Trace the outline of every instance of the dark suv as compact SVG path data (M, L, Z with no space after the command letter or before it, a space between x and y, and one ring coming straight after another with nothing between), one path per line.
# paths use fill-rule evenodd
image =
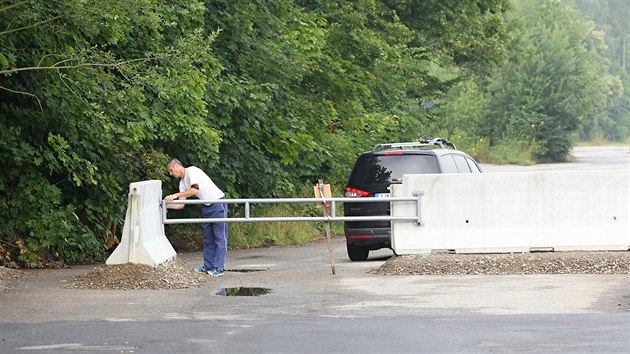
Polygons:
M389 185L402 182L402 175L407 174L453 173L480 173L481 169L475 161L467 154L456 149L454 144L443 138L435 139L422 139L418 142L379 144L374 147L372 151L361 154L358 158L352 171L345 190L345 197L365 197L374 198L390 196ZM367 260L369 251L384 248L391 248L391 221L355 221L343 223L347 244L348 257L353 261ZM344 206L344 216L361 216L390 215L390 203L384 202L368 202L356 203L346 202Z

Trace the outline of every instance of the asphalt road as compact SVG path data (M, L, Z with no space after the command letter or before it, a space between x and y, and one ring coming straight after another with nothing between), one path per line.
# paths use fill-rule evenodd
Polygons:
M501 353L577 352L600 353L630 353L630 278L626 275L428 276L384 276L373 273L393 252L386 250L371 253L368 262L348 262L343 239L338 238L334 240L336 275L331 275L326 242L297 247L229 251L228 272L222 278L210 278L202 288L174 290L83 290L62 288L63 282L90 271L95 265L63 269L33 270L10 290L0 292L0 353L58 353L81 352L122 353L374 353L392 352L425 353L444 352ZM507 166L482 166L489 172L528 170L534 168L553 169L628 169L628 148L578 148L573 163L529 167ZM269 288L269 294L258 296L223 296L223 288ZM177 255L192 266L202 261L198 252ZM599 160L604 157L611 160L600 165Z
M630 170L630 148L627 146L584 146L573 148L571 152L572 161L565 163L557 163L541 164L530 166L504 165L496 165L482 164L482 169L486 172L513 172L536 171L569 171L592 170Z

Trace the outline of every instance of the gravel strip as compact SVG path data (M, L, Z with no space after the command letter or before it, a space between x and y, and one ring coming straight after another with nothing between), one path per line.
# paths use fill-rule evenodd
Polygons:
M630 252L622 251L618 252L560 252L538 253L492 254L444 254L410 255L392 257L379 268L375 273L386 275L478 275L547 274L630 274Z

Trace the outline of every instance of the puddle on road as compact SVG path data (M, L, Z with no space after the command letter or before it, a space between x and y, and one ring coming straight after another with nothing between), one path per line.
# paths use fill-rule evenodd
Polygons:
M223 288L215 294L221 296L258 296L265 295L271 293L271 289L267 288L251 287L233 287L229 288Z

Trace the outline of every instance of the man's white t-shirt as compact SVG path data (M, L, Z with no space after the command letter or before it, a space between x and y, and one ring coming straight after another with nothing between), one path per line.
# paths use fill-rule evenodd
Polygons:
M214 183L208 175L196 166L190 166L185 169L185 176L180 181L179 186L180 192L182 192L190 189L192 185L198 185L199 189L197 196L200 200L217 200L223 198L225 195Z

